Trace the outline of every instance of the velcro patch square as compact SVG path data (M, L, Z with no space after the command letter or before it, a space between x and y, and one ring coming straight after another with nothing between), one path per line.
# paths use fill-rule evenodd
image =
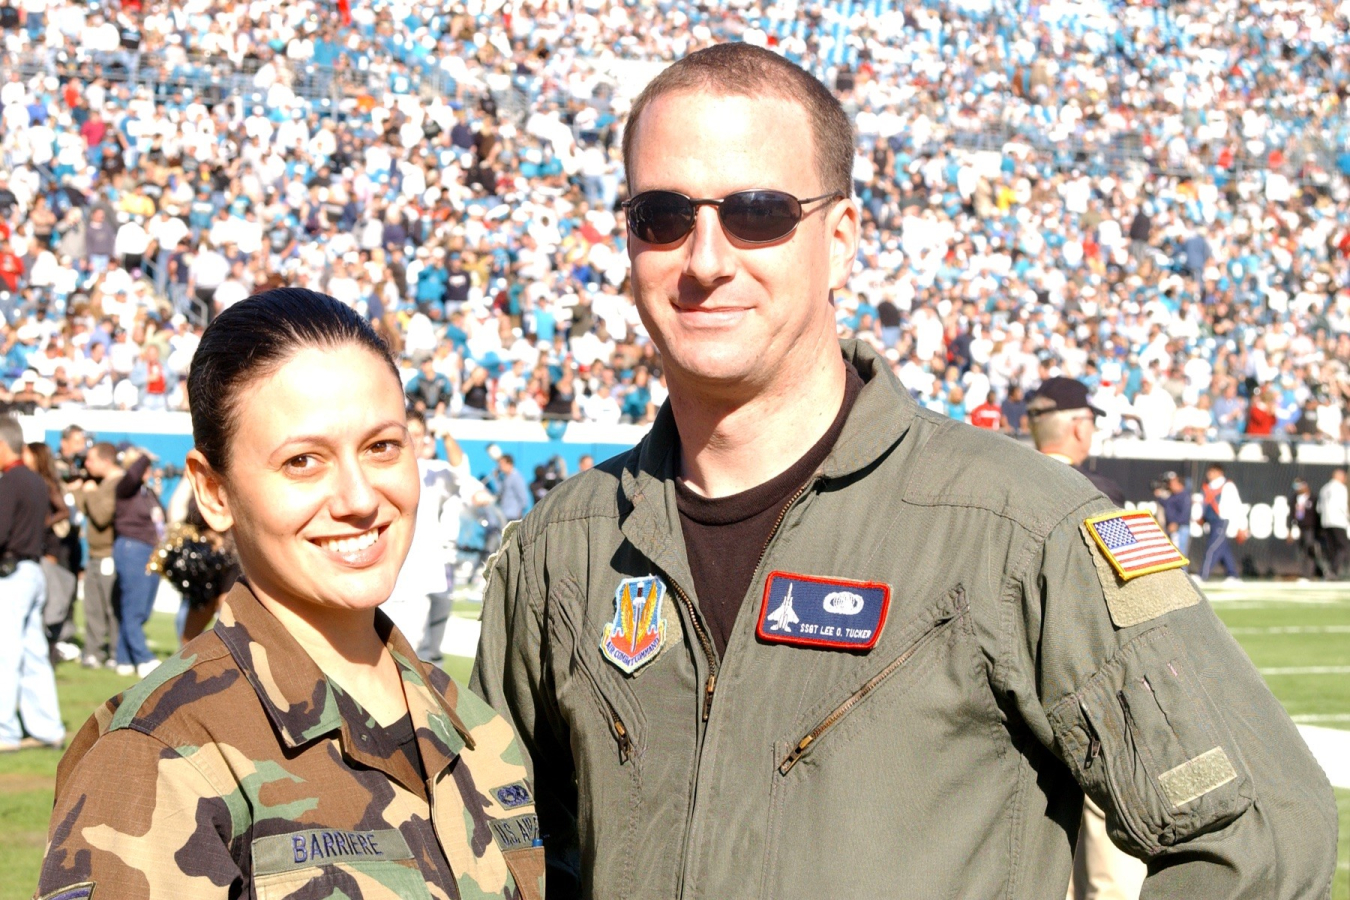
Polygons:
M780 572L773 572L768 576L756 631L761 640L807 647L869 651L876 643L884 626L890 599L890 585Z
M1185 566L1188 562L1158 525L1152 515L1144 511L1116 512L1090 518L1084 521L1088 531L1120 578L1126 581L1147 574Z

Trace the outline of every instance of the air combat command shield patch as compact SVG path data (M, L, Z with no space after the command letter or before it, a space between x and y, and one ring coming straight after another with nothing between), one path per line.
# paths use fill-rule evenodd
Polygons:
M665 644L667 626L662 616L662 607L666 591L664 583L654 575L624 579L615 591L615 619L604 626L600 646L603 655L618 668L630 675L654 659Z

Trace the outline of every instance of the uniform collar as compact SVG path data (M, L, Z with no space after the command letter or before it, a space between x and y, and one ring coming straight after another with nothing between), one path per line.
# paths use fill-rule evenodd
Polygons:
M621 473L622 489L633 510L623 519L622 530L645 555L679 582L692 584L685 557L674 488L679 437L669 400L661 407L647 436L638 444L635 461ZM840 340L842 357L854 367L864 383L839 437L818 473L825 478L841 478L862 470L886 454L905 436L919 407L891 371L888 365L868 344L854 340Z
M259 601L243 580L225 597L214 631L228 649L241 672L254 689L270 720L288 747L295 748L338 730L342 732L344 753L366 763L358 741L353 741L349 730L354 701L330 680L282 625ZM456 690L442 671L425 666L385 614L377 610L376 624L401 673L405 694L428 777L433 777L465 747L474 748L468 729L444 696ZM342 708L347 706L349 715L344 717Z
M851 339L839 341L842 355L857 370L863 385L836 444L822 466L821 474L827 477L839 477L853 473L873 463L899 441L908 429L917 411L917 405L880 356L866 343ZM625 492L634 502L648 494L655 483L673 481L676 476L678 433L668 400L660 409L649 433L639 445L636 468L624 472Z

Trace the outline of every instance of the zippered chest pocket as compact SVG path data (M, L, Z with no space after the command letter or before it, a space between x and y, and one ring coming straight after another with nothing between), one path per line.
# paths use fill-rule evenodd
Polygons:
M626 765L635 759L641 749L637 741L644 730L641 708L617 672L609 672L599 649L601 627L586 617L584 607L579 610L577 600L582 594L581 588L573 581L558 584L549 606L550 629L554 634L554 645L567 648L556 660L559 695L574 731L580 729L583 738L597 729L607 734L614 747L620 765Z
M902 652L865 681L821 719L794 744L788 752L778 757L776 773L785 777L802 759L810 754L837 728L875 693L901 674L928 645L936 641L955 624L957 619L968 610L964 589L958 587L952 591L913 640Z
M1108 811L1108 828L1113 839L1124 848L1149 857L1190 837L1227 826L1251 805L1253 796L1250 780L1232 742L1191 668L1183 647L1164 625L1134 638L1078 691L1057 704L1049 716L1064 756L1083 788Z

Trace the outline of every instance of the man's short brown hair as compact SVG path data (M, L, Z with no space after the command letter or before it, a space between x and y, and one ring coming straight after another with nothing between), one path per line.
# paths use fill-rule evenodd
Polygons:
M854 138L852 126L839 101L818 79L790 61L773 52L746 43L723 43L699 50L676 62L654 78L633 101L623 136L623 156L631 190L634 138L641 113L659 96L684 91L700 91L713 94L755 97L771 96L798 102L807 112L811 127L815 164L822 191L836 191L851 197Z

